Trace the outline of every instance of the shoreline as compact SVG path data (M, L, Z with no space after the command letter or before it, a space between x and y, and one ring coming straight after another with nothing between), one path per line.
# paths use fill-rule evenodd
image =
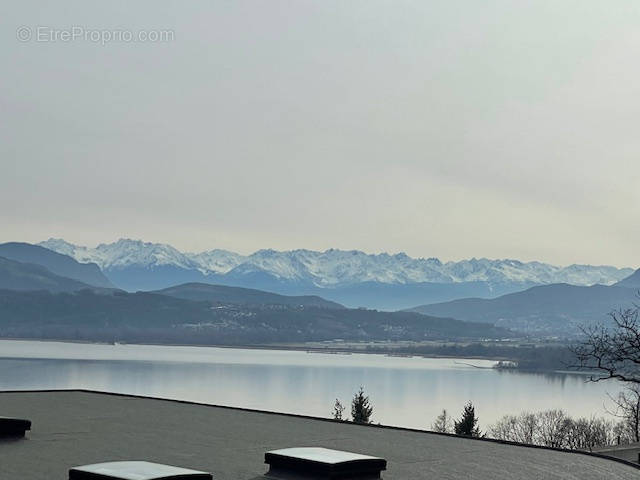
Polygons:
M497 363L503 361L512 362L515 358L496 355L465 355L462 351L454 354L424 353L418 353L407 351L409 347L396 344L387 346L366 344L360 347L353 345L341 345L331 344L319 346L316 341L310 344L234 344L236 345L160 343L99 342L95 341L81 340L0 337L0 341L25 342L58 343L111 346L116 347L122 345L134 346L185 347L213 348L243 350L256 350L302 352L312 354L346 355L363 354L402 358L477 360L496 362L493 367L489 367L466 364L466 366L483 369L490 369L502 372L577 375L590 375L594 372L571 371L561 368L521 368L517 367L503 368L497 367ZM459 343L452 343L447 345L464 347L469 344ZM0 358L22 358L20 357L2 357L0 352ZM523 348L517 346L505 347L508 348Z
M305 346L300 344L236 344L232 345L226 344L194 344L166 343L114 342L116 343L82 340L26 338L0 337L0 341L52 343L63 343L85 345L117 346L121 345L138 346L179 347L214 348L243 350L295 351L309 353L320 353L341 355L361 354L408 358L428 358L439 359L448 358L496 361L509 360L505 357L472 356L425 354L414 354L394 353L393 349L376 351L351 347L342 347L338 348L330 347Z

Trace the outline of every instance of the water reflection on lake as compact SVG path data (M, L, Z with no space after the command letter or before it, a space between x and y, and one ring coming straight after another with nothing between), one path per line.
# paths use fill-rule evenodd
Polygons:
M0 390L78 388L144 395L318 416L329 416L336 397L347 405L356 389L362 385L370 396L374 407L373 421L380 423L426 429L444 407L457 415L468 400L472 400L483 427L507 413L560 407L575 416L606 415L603 405L607 400L607 393L616 394L619 386L610 382L588 383L585 376L561 374L530 374L490 369L494 362L478 360L406 358L364 354L342 355L289 351L167 346L107 345L0 340Z

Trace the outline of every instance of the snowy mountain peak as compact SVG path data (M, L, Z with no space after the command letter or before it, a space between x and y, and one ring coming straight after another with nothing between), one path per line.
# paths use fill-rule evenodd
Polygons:
M131 266L138 266L146 268L152 268L156 266L169 265L190 269L198 268L199 264L170 245L145 242L136 240L122 238L113 243L107 244L102 243L95 248L90 248L74 245L59 239L51 239L39 244L43 247L69 255L83 263L93 262L99 265L101 269L105 270L123 268Z
M573 265L564 268L539 262L523 262L513 259L495 260L480 258L444 263L436 258L413 258L404 253L391 254L386 253L370 254L356 250L329 249L322 252L302 249L287 251L263 249L247 256L224 250L216 249L198 253L184 253L167 244L144 242L140 240L122 239L110 244L101 244L94 248L73 245L61 239L50 239L39 244L44 247L71 256L82 263L95 262L104 270L116 270L134 266L151 269L158 266L171 266L188 270L196 270L205 275L216 274L240 276L258 273L289 281L310 283L320 287L335 287L367 282L394 284L407 284L424 282L451 283L479 281L494 284L513 283L534 284L567 283L577 285L612 284L632 274L634 270L603 266Z
M152 243L129 239L120 239L112 244L101 244L95 249L101 260L100 265L105 265L105 268L121 268L133 265L139 266L150 267L165 265L170 265L189 269L198 267L198 264L172 246L165 244Z
M73 257L77 248L76 246L62 239L56 238L49 238L49 239L38 244L43 247L56 252Z
M247 258L234 252L218 249L214 249L209 251L193 254L186 254L199 265L198 269L205 274L213 272L214 273L223 274L227 273L242 263Z

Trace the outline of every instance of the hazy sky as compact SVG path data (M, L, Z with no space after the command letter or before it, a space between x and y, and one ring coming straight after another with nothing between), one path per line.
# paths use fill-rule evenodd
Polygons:
M4 6L0 26L0 167L0 240L38 241L53 236L90 246L124 236L168 243L187 251L224 248L246 253L260 248L361 249L454 259L480 257L640 266L640 3L636 0L470 1L319 1L93 2L84 0L75 2L12 2ZM116 29L132 33L171 30L174 39L154 42L92 41ZM52 41L54 36L73 29L77 39Z

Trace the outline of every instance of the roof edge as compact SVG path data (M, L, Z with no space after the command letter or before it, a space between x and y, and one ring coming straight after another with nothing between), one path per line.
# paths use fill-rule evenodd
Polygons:
M37 389L35 390L0 390L0 394L43 393L83 393L161 401L197 406L217 408L238 411L273 415L342 424L365 428L375 428L428 434L461 439L471 441L487 442L520 447L554 451L563 453L583 455L612 461L629 466L640 471L640 464L600 453L528 444L490 438L469 437L453 434L413 428L376 424L358 424L351 422L307 415L289 413L213 404L199 402L141 395L120 393L87 389Z

